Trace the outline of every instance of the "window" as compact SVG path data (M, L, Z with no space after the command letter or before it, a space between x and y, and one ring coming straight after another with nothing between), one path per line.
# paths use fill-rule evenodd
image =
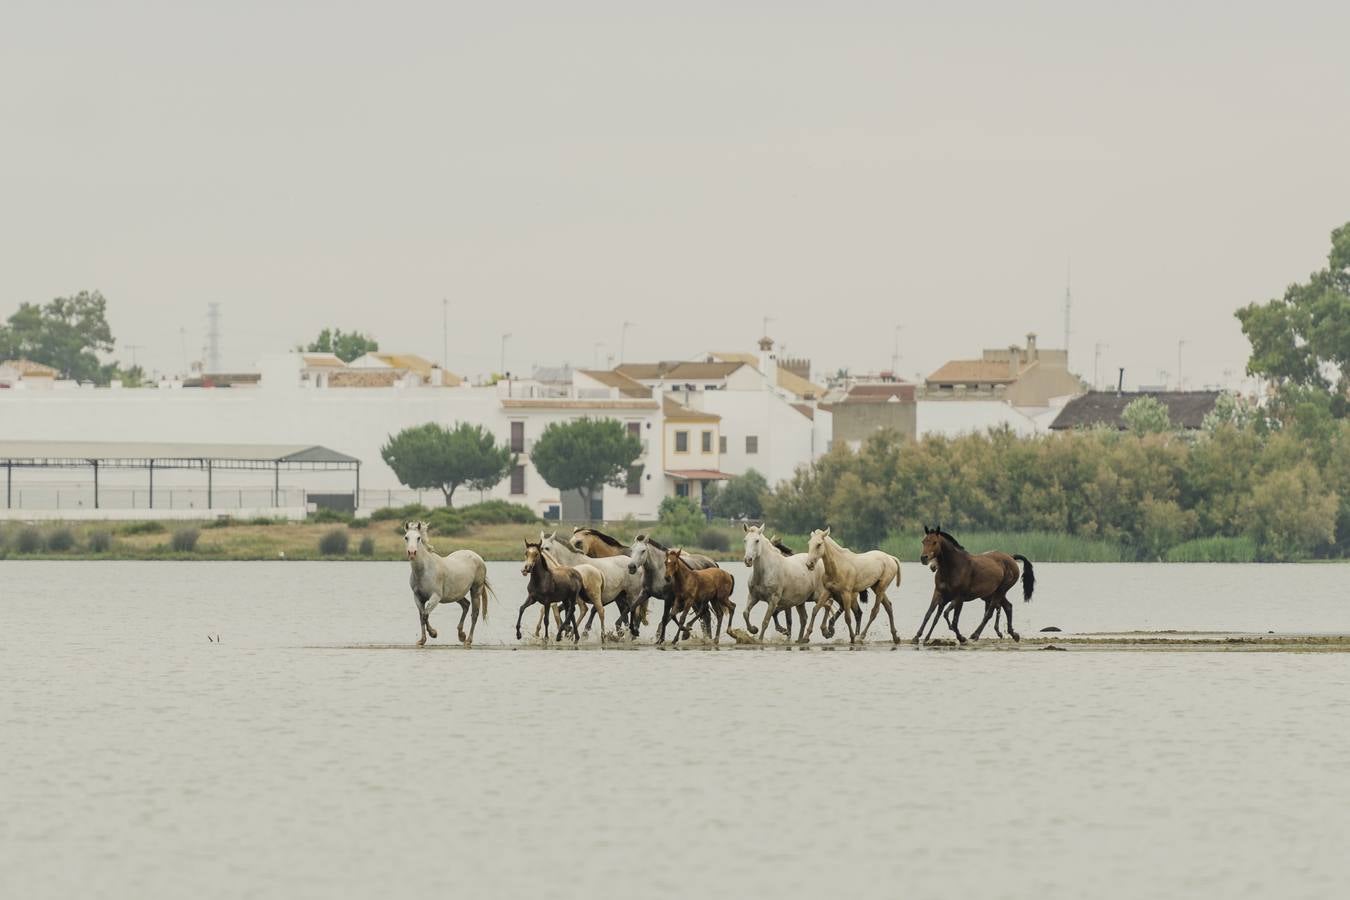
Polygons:
M688 482L684 481L676 482L676 496L681 497L688 497L690 491Z
M626 491L628 495L640 495L643 472L643 466L628 467L626 487Z
M728 445L726 436L719 436L718 447L719 445L719 453L726 454Z
M757 454L758 450L758 436L747 436L745 439L745 454Z
M689 435L688 431L675 431L675 452L680 453L687 453L689 449Z
M633 437L641 439L641 422L628 422L626 425L628 434Z
M713 432L706 430L702 432L701 439L701 449L703 453L711 453L713 445Z
M521 495L525 493L525 467L522 465L516 465L511 472L510 493L513 495Z
M510 423L510 451L517 453L524 452L524 421L514 421ZM517 492L513 489L513 493Z

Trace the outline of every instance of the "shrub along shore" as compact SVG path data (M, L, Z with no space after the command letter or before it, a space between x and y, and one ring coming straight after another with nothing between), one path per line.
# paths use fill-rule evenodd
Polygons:
M522 539L542 530L570 533L574 523L547 523L534 518L526 508L504 503L456 510L407 507L379 511L368 520L324 512L305 521L221 518L202 522L169 521L16 523L0 524L0 559L67 560L350 560L404 561L405 553L401 523L408 518L431 521L433 545L442 553L466 547L493 561L519 561ZM1133 548L1110 541L1049 532L969 531L957 535L972 553L993 549L1022 553L1037 562L1127 562L1139 558ZM728 561L740 560L742 528L737 523L698 524L696 532L681 531L689 526L681 522L651 523L621 521L596 525L626 543L639 532ZM1211 538L1190 541L1171 548L1164 560L1171 562L1251 562L1257 560L1256 545L1247 538ZM917 565L921 534L892 534L880 546L906 564ZM781 534L783 541L801 553L808 543L804 534Z

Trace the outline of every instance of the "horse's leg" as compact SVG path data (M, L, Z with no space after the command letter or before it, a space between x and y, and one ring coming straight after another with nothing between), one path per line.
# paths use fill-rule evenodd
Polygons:
M874 601L871 608L866 626L860 629L860 640L865 642L867 634L876 618L878 614L884 594L875 587L873 589L875 594Z
M758 633L755 628L751 623L750 616L750 612L755 605L760 602L760 598L753 593L748 596L747 604L743 611L744 624L747 632L753 635Z
M427 625L427 617L423 599L418 593L414 592L414 600L416 608L418 612L420 631L420 636L416 646L424 646L426 641L427 635L426 631Z
M899 644L901 639L896 630L895 617L892 604L888 596L883 593L877 595L876 601L885 607L888 617L893 644Z
M978 641L983 629L993 615L998 603L997 598L985 598L985 610L984 615L980 624L970 636L971 641Z
M466 646L471 646L473 641L477 623L481 609L485 609L486 600L486 587L480 586L472 590L471 611L470 627L467 641L465 641Z
M777 611L775 600L766 601L766 608L759 634L761 644L767 639L769 623ZM745 613L747 625L749 621L749 611L747 606ZM753 629L750 630L754 633Z
M829 599L827 595L818 595L807 626L805 634L808 641L814 630L817 616L824 608ZM826 614L827 618L829 614L827 610Z
M848 604L845 610L844 619L849 632L849 642L852 646L857 640L857 630L855 627L855 619L860 620L860 609L858 606L856 595L849 594L847 602Z
M960 602L953 602L955 607L950 625L951 630L955 633L958 643L963 645L967 639L959 633L959 620L964 603Z
M1005 600L996 605L995 611L992 623L997 636L1000 639L1004 637L1002 630L1000 628L1000 619L1003 617L1002 612L1003 602L1006 602L1006 597Z
M655 643L659 645L664 643L665 639L666 628L672 617L672 600L663 598L663 614L659 626L657 639Z
M537 639L539 637L544 624L544 617L548 614L548 610L546 606L541 606L538 619L536 623L536 627L534 631L534 635Z
M1005 593L1001 605L1005 618L1006 626L1009 634L1015 642L1020 642L1020 635L1013 629L1013 605L1007 598Z
M919 630L914 632L914 641L917 645L920 639L923 635L923 630L927 625L929 618L937 609L938 599L940 599L937 591L933 591L933 599L929 600L929 608L923 616L923 621L919 623Z
M457 628L458 638L461 643L466 643L466 634L464 630L464 623L472 605L467 596L457 601L461 606L462 612Z
M951 620L950 616L952 603L944 596L935 591L933 602L936 606L935 614L929 627L928 632L925 638L925 642L931 641L936 626L946 612L949 628Z
M518 640L522 639L520 627L524 612L529 606L535 602L535 598L528 595L526 601L519 607L518 618L516 625L516 632ZM536 629L536 638L539 632Z
M792 627L792 607L788 606L784 606L780 603L777 607L774 618L774 626L780 633L786 636L790 639ZM786 626L778 620L780 615L785 616ZM804 612L804 608L798 611Z
M425 624L426 634L435 640L438 636L438 632L434 629L430 623L430 615L442 599L439 594L433 593L425 603L423 610L423 616Z

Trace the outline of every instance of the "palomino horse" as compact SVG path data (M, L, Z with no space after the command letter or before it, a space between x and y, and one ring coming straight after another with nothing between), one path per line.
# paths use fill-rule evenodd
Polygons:
M574 527L570 543L574 550L591 558L604 558L628 554L628 548L616 538L597 529L586 527Z
M689 633L685 623L688 613L694 611L696 620L703 618L709 608L716 616L716 630L713 637L713 644L719 643L724 612L730 628L733 619L735 604L729 599L734 590L734 576L719 567L696 571L692 569L681 559L682 549L667 550L665 561L666 576L674 584L675 604L677 610L676 633L673 643L678 645L681 635L688 637ZM664 619L657 643L664 641Z
M456 602L462 606L462 614L458 624L458 638L466 646L471 645L480 612L486 622L488 611L488 595L491 590L484 561L477 553L469 550L458 550L444 557L437 555L426 540L430 530L427 522L409 522L403 523L407 556L411 566L410 584L418 611L421 629L418 646L423 646L428 635L434 639L438 632L430 625L429 615L440 602ZM472 618L468 635L464 630L464 621L472 607Z
M643 592L638 615L644 625L647 621L647 607L651 597L662 599L664 605L661 626L663 639L665 625L671 620L675 597L673 583L667 578L665 568L665 556L668 548L657 541L643 534L638 534L628 552L630 560L629 573L641 574L643 579ZM717 563L709 557L699 554L687 553L682 555L683 561L692 569L698 571L717 567ZM701 621L706 634L711 634L711 621L706 617Z
M824 588L833 601L839 603L850 634L850 643L864 640L882 605L887 611L893 642L899 643L892 605L885 592L892 583L898 587L901 578L899 559L878 550L857 554L844 548L831 538L829 527L811 532L808 544L807 567L812 570L820 563L824 569ZM866 626L859 633L855 632L855 620L860 614L857 595L870 589L877 597ZM808 639L813 630L817 613L824 607L818 602L813 610L806 634Z
M639 574L629 573L631 559L626 555L603 558L587 557L576 550L566 541L559 538L556 533L548 534L540 532L540 541L545 551L552 553L559 562L567 566L578 567L589 565L601 572L603 579L600 599L603 605L617 604L621 613L615 631L620 634L626 622L633 637L637 635L637 618L630 614L641 598L643 580ZM583 631L587 634L596 614L594 606Z
M983 599L986 605L984 618L970 638L977 641L984 627L999 608L1005 616L1008 632L1016 642L1021 638L1013 627L1012 605L1006 595L1020 577L1016 560L1022 562L1021 576L1024 601L1031 600L1035 585L1034 571L1030 560L1023 556L993 551L977 555L969 554L956 539L939 527L931 528L926 526L920 560L935 571L935 588L930 605L913 640L918 643L929 618L933 617L926 640L930 638L945 607L954 607L954 614L947 622L961 644L967 641L959 632L959 618L962 604L975 599Z
M525 540L525 562L521 573L530 577L527 587L527 598L519 610L516 628L517 640L521 638L520 622L526 608L534 603L541 603L546 610L556 602L563 611L563 619L558 626L557 640L561 641L567 628L572 631L575 645L579 640L579 629L577 623L577 606L579 601L590 601L582 577L575 569L557 564L550 555L542 552L540 543L533 543ZM548 640L548 617L544 615L544 638Z
M752 569L744 615L746 627L751 635L762 633L760 641L766 637L770 620L781 611L788 616L788 629L778 628L790 637L792 608L798 609L801 622L797 640L804 640L807 618L804 606L809 600L821 604L829 601L822 580L823 568L811 569L807 567L808 554L784 554L782 545L765 537L761 527L745 524L744 564ZM767 607L761 627L757 629L750 621L750 609L761 600Z

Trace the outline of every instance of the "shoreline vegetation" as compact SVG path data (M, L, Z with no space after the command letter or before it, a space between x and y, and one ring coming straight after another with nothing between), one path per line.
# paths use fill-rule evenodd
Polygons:
M441 552L470 548L490 561L520 561L522 539L544 530L569 534L576 523L542 522L522 507L498 502L474 514L475 507L451 510L408 507L377 511L369 520L332 513L321 513L303 521L268 519L237 520L226 517L203 521L152 520L105 522L69 521L0 523L0 560L137 560L272 561L283 560L404 561L405 555L401 522L411 517L431 521L433 545ZM1023 554L1037 562L1141 562L1135 548L1111 541L1043 531L969 531L957 535L972 553L995 549ZM741 560L741 525L724 521L701 527L696 536L672 534L662 524L621 521L595 524L626 543L642 532L729 563ZM1178 544L1148 562L1258 562L1256 544L1247 537L1197 539ZM892 534L881 542L881 548L909 566L917 566L921 535ZM805 534L781 534L782 540L799 553L806 549Z

